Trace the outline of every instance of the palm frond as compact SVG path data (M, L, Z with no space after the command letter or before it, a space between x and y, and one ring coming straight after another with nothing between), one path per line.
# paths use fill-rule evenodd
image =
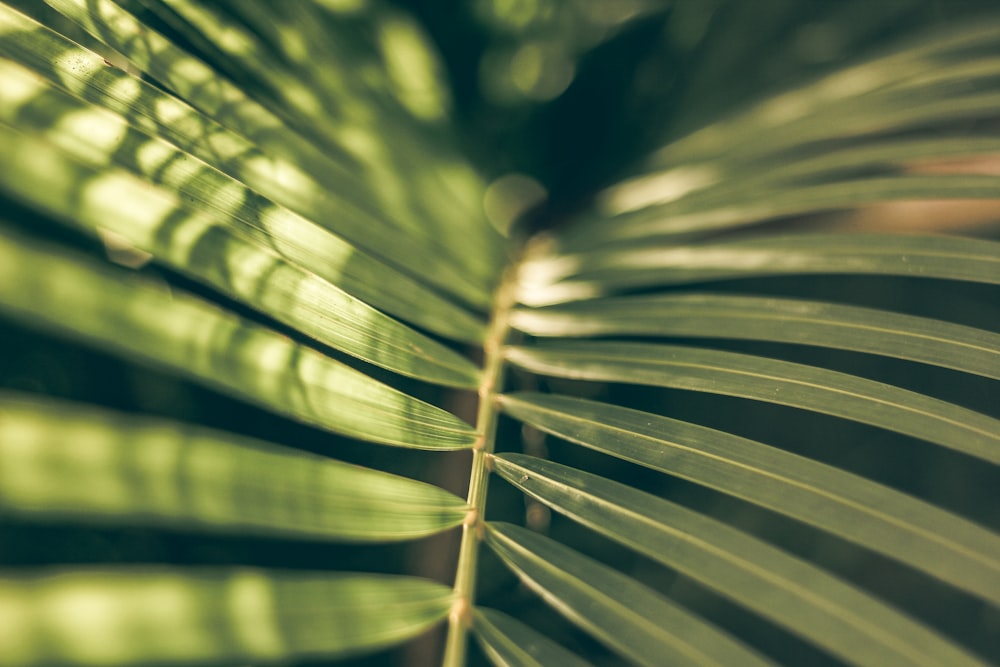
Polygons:
M444 616L451 605L451 590L437 583L397 576L360 576L239 569L226 570L120 569L110 570L60 570L46 574L0 578L0 636L8 665L72 663L116 665L155 662L266 660L289 656L346 655L391 644L420 633Z
M841 214L909 202L997 202L1000 19L973 0L940 26L921 0L806 8L793 1L479 3L449 11L382 0L304 0L288 3L180 0L0 1L0 317L0 513L0 540L12 532L11 549L0 551L0 663L16 665L234 664L324 660L443 665L727 664L971 665L1000 660L991 629L1000 605L1000 538L995 520L1000 418L988 399L1000 374L996 300L1000 246L990 225L967 235L852 233L839 228ZM268 556L218 547L188 559L124 552L92 558L68 548L18 560L23 528L64 535L72 524L95 533L136 530L197 543L253 537ZM120 357L127 379L59 367L62 353L88 358L90 349ZM311 544L363 551L363 562L300 564ZM552 197L508 228L485 214L516 185L510 210ZM231 416L191 408L195 400L224 401ZM884 298L865 298L857 278L886 287ZM194 382L172 391L190 398L170 403L170 376ZM944 308L923 303L930 294L957 300ZM799 277L828 276L822 290ZM459 530L457 555L442 545Z

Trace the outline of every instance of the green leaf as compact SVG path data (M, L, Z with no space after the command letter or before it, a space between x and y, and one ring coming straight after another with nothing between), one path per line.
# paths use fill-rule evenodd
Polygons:
M515 311L510 319L514 327L534 336L582 337L609 334L743 339L811 345L871 353L926 363L1000 380L1000 335L975 328L880 310L800 300L698 292L592 300L559 307Z
M133 569L55 570L40 574L7 572L0 580L0 651L7 666L66 664L105 665L206 662L231 663L238 660L271 661L293 658L334 657L366 652L397 644L426 630L446 616L451 605L451 590L439 584L407 577L380 575L308 573L242 569Z
M505 395L500 400L505 413L535 427L577 444L733 495L830 532L916 568L982 598L1000 605L1000 536L933 505L842 470L732 434L644 412L571 397L524 393Z
M619 342L567 342L529 347L511 347L506 352L507 359L515 365L537 373L565 378L650 385L735 396L799 408L861 422L924 440L995 463L1000 463L1000 421L971 410L920 394L855 376L810 366L750 355L689 347Z
M347 21L342 16L332 20L310 3L241 5L229 12L187 0L162 0L148 5L182 35L196 43L207 43L223 62L262 92L259 99L284 113L291 125L323 146L343 155L363 173L364 193L410 235L463 269L467 281L488 287L497 277L502 261L500 238L485 220L481 203L485 187L458 155L454 140L440 122L448 117L449 95L429 39L412 19L383 5Z
M537 256L528 260L522 270L521 303L537 306L594 297L620 288L680 284L700 281L774 275L833 274L882 275L933 278L1000 284L1000 243L985 240L931 235L809 234L763 235L749 240L685 245L649 245L639 248L601 250L591 254Z
M957 198L996 198L996 176L968 174L913 175L886 168L949 154L959 158L989 150L996 137L940 138L945 133L973 134L966 128L972 121L992 118L1000 97L996 74L997 17L985 17L979 25L965 25L945 39L936 34L891 53L851 66L760 102L669 143L648 157L643 173L611 187L598 198L600 211L585 223L567 227L557 235L563 251L595 250L621 241L648 242L647 235L673 235L739 227L776 216L800 214L900 199ZM981 139L981 145L964 149L961 142Z
M799 149L812 143L859 135L887 132L901 125L961 119L965 110L960 100L975 97L989 86L968 86L968 65L975 62L980 68L991 60L1000 34L1000 25L995 16L981 16L977 20L937 29L895 46L891 51L850 66L837 68L829 74L777 95L770 96L740 112L679 139L657 151L650 160L650 164L694 163L716 159L721 156L774 153L790 147ZM947 87L956 78L960 86Z
M284 537L379 542L414 538L442 531L460 524L468 512L464 500L429 484L250 439L171 422L140 419L61 402L32 400L25 396L0 394L0 506L10 511L46 517L71 517L76 520L163 526Z
M170 197L178 210L193 211L221 222L257 246L262 246L373 305L443 335L470 342L480 341L486 325L477 317L404 274L348 244L339 237L283 207L277 205L168 142L129 126L127 119L115 113L83 102L9 60L2 62L4 86L0 87L0 113L4 122L19 130L37 133L88 166L107 169L114 164L140 177L149 197L157 197L151 184L161 185L159 198ZM174 239L162 233L153 239L162 244ZM185 256L189 263L202 255ZM14 172L10 178L29 178Z
M320 342L377 365L413 377L447 385L471 387L478 383L478 368L464 357L390 318L288 258L285 253L273 247L277 239L267 234L244 235L246 228L232 222L227 211L214 208L225 194L234 194L232 187L220 192L212 209L187 202L185 193L157 187L140 177L108 165L111 155L133 150L137 140L145 148L159 149L165 145L144 137L133 137L133 146L90 147L88 136L124 137L128 126L118 119L108 118L98 109L67 111L57 126L41 135L22 135L2 125L8 112L0 112L0 151L11 158L0 166L0 187L48 213L94 234L111 233L129 245L149 253L166 264L294 328ZM25 72L0 58L0 73L7 82L33 83L31 78L17 78ZM0 106L15 113L23 110L0 91ZM50 110L60 107L53 100L32 96ZM300 224L282 233L286 238L302 231ZM169 173L179 174L180 161L174 159ZM205 183L196 173L183 176ZM333 255L326 264L336 269ZM65 147L74 152L73 158L64 153Z
M920 177L905 172L923 162L946 159L954 160L993 155L1000 151L1000 140L993 136L913 138L859 141L840 148L831 149L827 146L799 148L797 154L779 153L745 156L726 153L724 157L706 163L644 173L610 189L601 196L605 209L626 211L630 213L625 219L648 221L654 217L689 215L777 198L781 201L800 202L810 194L818 196L816 202L821 208L826 206L827 198L843 196L850 187L849 197L888 197L894 199L907 192L883 188L866 191L859 189L858 173L866 173L865 183L877 181L886 186L896 183L903 189L919 182L908 179ZM972 188L981 177L965 181L951 174L923 176L935 187ZM923 199L934 192L923 193L911 190L915 199Z
M586 667L589 663L522 623L500 612L485 608L480 608L475 611L472 629L475 637L483 651L496 667L545 667L558 665L560 667Z
M852 664L878 666L890 664L933 665L976 665L980 662L927 628L828 573L725 524L649 494L588 473L526 455L506 454L494 458L494 470L516 487L583 524L682 573L799 634Z
M352 194L356 184L348 178L332 185L320 183L301 167L286 159L266 154L248 140L157 87L106 64L104 59L7 7L0 4L0 54L28 68L76 96L125 116L134 127L162 138L270 200L331 231L374 256L379 257L440 290L483 309L489 305L489 285L470 282L468 273L456 266L454 256L428 239L405 233ZM439 259L430 264L422 259L431 254Z
M771 663L748 648L635 580L572 550L546 537L511 524L492 522L487 524L485 543L533 589L561 614L634 664L656 667L663 665L766 665Z
M351 436L382 443L430 449L456 449L470 447L476 439L473 429L453 415L395 390L278 333L224 311L204 301L178 292L170 293L163 286L124 270L115 270L70 252L21 239L7 233L0 237L0 285L18 287L0 290L0 309L22 321L140 361L149 362L296 420Z
M758 197L764 192L787 190L807 182L842 180L854 173L873 170L890 173L890 169L904 169L915 163L945 159L967 159L974 156L986 156L1000 153L1000 137L974 136L889 139L885 140L869 139L831 150L813 149L803 155L790 155L783 153L765 156L749 162L724 160L716 165L726 171L726 177L700 190L694 190L686 196L690 202L684 206L690 209L692 199L696 199L701 206L706 199L722 200L734 186L743 197L755 193Z
M48 3L116 50L126 54L136 68L164 85L204 114L236 133L248 138L267 155L279 157L299 166L323 185L363 208L388 191L383 179L360 179L360 165L346 153L322 150L315 142L297 133L279 116L249 97L246 92L200 60L190 55L110 0L49 0ZM469 342L478 342L484 333L482 324L470 322L468 314L443 300L432 309L413 307L414 300L402 294L387 309L428 329ZM367 283L380 284L383 290L411 283L411 279L386 267L381 271L371 271L359 276L355 290L362 290ZM421 222L432 223L452 214L459 215L451 201L444 207L438 206ZM452 180L460 174L475 184L475 178L457 164L452 164ZM348 289L352 293L379 307L385 307L362 292ZM314 21L301 21L297 26L315 31L320 24ZM467 199L477 188L467 184L459 189ZM342 59L324 61L319 71L329 71L334 62L341 63ZM431 190L424 187L414 194L429 198ZM437 178L450 172L446 169L430 170ZM497 254L496 239L484 252ZM320 44L328 48L332 41L326 36ZM425 226L416 225L415 232L426 233ZM305 251L311 245L299 238ZM420 295L425 305L429 295ZM360 273L362 267L348 267ZM470 211L466 220L475 218ZM473 257L467 251L462 257ZM372 187L373 182L384 187Z
M567 249L596 248L605 243L630 241L645 243L654 238L737 228L770 218L814 213L891 201L910 200L965 199L995 199L1000 187L1000 176L981 174L944 174L922 175L905 174L877 176L794 186L771 192L753 192L741 197L733 193L713 205L688 207L685 200L643 209L615 220L599 220L596 225L580 225L573 228L573 238L581 238L590 230L600 229L604 232ZM1000 93L991 97L993 105L1000 104Z

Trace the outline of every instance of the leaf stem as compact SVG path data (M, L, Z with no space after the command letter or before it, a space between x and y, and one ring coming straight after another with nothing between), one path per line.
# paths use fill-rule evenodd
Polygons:
M509 316L514 300L516 263L507 270L497 290L489 327L484 344L484 364L482 377L478 389L479 400L476 427L479 437L474 448L467 501L470 508L468 518L464 523L454 587L455 599L450 616L443 665L447 667L463 667L466 661L467 633L470 626L475 598L475 589L479 547L481 541L490 469L488 459L493 452L499 411L496 398L502 389L504 363L502 349L510 330Z

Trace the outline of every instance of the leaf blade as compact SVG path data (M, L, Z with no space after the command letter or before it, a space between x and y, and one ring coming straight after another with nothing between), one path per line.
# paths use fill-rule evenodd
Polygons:
M350 655L396 644L425 630L446 616L451 604L451 589L428 581L401 576L328 574L241 569L129 569L58 570L44 573L4 573L0 580L0 648L8 664L20 666L52 664L92 664L119 665L158 662L268 660L295 657Z
M918 623L825 572L726 525L675 504L588 473L526 455L508 454L495 457L495 470L514 486L583 524L689 576L803 636L849 662L861 665L909 664L930 666L942 664L980 665L979 661Z
M486 544L532 588L560 613L626 658L642 665L663 665L664 658L678 665L726 664L765 665L770 663L743 645L635 581L548 538L511 524L492 522L487 524Z
M13 394L0 395L0 508L40 519L69 517L81 522L150 525L196 529L200 531L359 542L388 542L430 535L460 525L468 511L463 499L424 483L255 440L163 420L139 419L83 406Z
M565 378L652 385L733 396L799 408L852 420L928 441L994 463L1000 463L1000 421L983 414L920 394L855 376L815 367L756 356L699 348L639 343L567 342L507 348L506 357L511 363L531 371Z
M933 235L807 234L771 235L740 241L614 250L599 253L538 258L527 265L525 272L529 279L523 287L526 305L545 305L569 299L559 293L572 294L574 290L588 296L597 295L616 288L680 284L712 280L762 276L823 274L840 275L886 275L934 278L1000 285L1000 243L985 240Z
M835 348L901 358L1000 379L1000 335L975 328L880 310L812 301L715 293L674 293L666 295L613 298L582 302L568 306L516 311L512 316L512 324L522 331L535 336L589 337L615 334L690 337L727 338L782 342Z
M263 244L246 238L228 224L227 218L184 204L181 196L111 167L82 163L36 135L19 135L0 122L0 149L13 159L0 167L0 187L37 208L93 235L111 234L173 268L267 314L319 342L376 365L410 377L448 386L475 387L478 381L478 368L464 357L391 318Z
M848 472L735 435L645 412L565 396L519 393L504 395L500 400L504 412L544 431L592 449L721 491L828 531L935 576L974 595L1000 604L1000 536L935 506Z
M398 391L267 328L249 322L190 295L166 293L161 286L122 270L117 271L70 252L5 234L0 239L0 308L11 317L169 370L269 410L321 428L380 443L434 449L469 448L476 439L473 429L453 415Z
M491 662L498 667L544 667L548 665L558 665L562 667L585 667L590 664L531 628L507 615L492 609L478 608L475 612L472 628L475 637Z
M476 284L455 264L454 257L436 246L431 240L404 233L377 211L371 211L370 202L355 199L348 184L335 187L320 182L294 162L263 152L251 142L154 85L105 64L103 58L75 44L8 7L0 5L0 54L47 78L50 82L96 105L124 114L132 125L168 141L281 206L337 234L354 245L471 306L485 308L489 303L489 286L484 282ZM434 254L441 250L441 260L430 266L421 260L422 253Z

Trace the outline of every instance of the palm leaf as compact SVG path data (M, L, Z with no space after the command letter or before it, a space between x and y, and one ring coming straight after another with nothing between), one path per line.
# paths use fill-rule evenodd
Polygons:
M532 394L513 394L502 397L504 411L540 429L613 456L703 484L817 526L909 564L985 599L1000 602L1000 538L991 532L919 500L838 469L731 434L643 412L575 398Z
M794 234L790 235L765 235L745 240L686 245L656 246L618 250L603 250L598 253L531 258L522 271L524 281L522 302L528 305L544 305L600 295L616 288L679 284L709 280L761 276L816 274L884 275L958 280L991 284L1000 284L1000 243L983 240L931 235Z
M505 614L489 609L478 609L476 613L473 626L475 637L493 663L499 667L543 667L547 665L563 665L567 667L584 667L589 664L531 628Z
M770 663L739 643L639 583L548 538L511 524L490 523L484 541L531 587L558 611L635 664L654 666L667 662L680 665L721 664L765 665Z
M578 521L705 584L806 637L856 665L913 664L978 664L978 660L955 649L950 643L883 604L822 571L718 522L676 505L603 478L533 457L514 454L496 456L494 469L509 482ZM719 662L738 664L733 656Z
M0 383L0 511L16 521L0 525L0 662L15 664L287 663L382 651L375 663L438 664L432 627L447 618L444 665L578 665L596 640L629 664L803 664L825 659L861 664L977 664L996 655L988 627L1000 597L1000 539L992 529L1000 420L965 408L1000 371L992 294L1000 280L1000 243L958 236L809 233L795 218L891 201L997 199L998 18L969 3L931 13L921 0L808 8L793 1L480 3L459 12L389 1L2 0L0 9L0 296ZM868 424L962 453L914 446L906 465L868 446L869 479L746 438L631 408L521 389L602 395L602 383L672 387L773 403ZM713 519L673 503L688 487L662 486L659 497L584 471L587 452L558 442L549 463L545 433L789 516L775 542L821 531L850 541L853 557L888 556L876 572L815 551L841 578L752 536L743 514ZM214 547L213 567L72 566L72 562L148 560L128 550L108 556L34 543L22 530L69 538L147 528L164 541L256 535L254 554ZM886 281L908 293L874 310L844 281L830 280L832 296L774 297L752 280L713 294L697 283L766 276L779 295L802 274L922 277L950 281L926 286L968 302L950 310L979 328L922 317L920 281ZM441 536L403 547L366 545L363 568L323 562L319 573L245 568L248 562L283 563L309 541L388 543ZM915 386L946 376L954 403L865 379L867 354L906 359ZM753 340L808 361L804 364L706 349L699 339ZM859 375L821 368L824 347L858 352ZM547 195L552 199L513 225L485 219L484 209L518 209ZM146 365L205 386L237 402L144 372ZM571 339L609 337L684 338L684 345ZM123 358L122 375L108 374L92 347ZM462 525L456 565L440 533ZM677 578L668 598L640 582ZM306 453L295 446L341 454L360 466ZM401 452L329 435L438 452ZM549 531L546 506L571 516ZM526 529L485 517L516 518L524 502ZM514 485L487 495L492 472ZM37 328L84 347L32 337ZM470 631L483 654L465 656ZM634 386L621 399L649 404ZM783 234L764 227L785 217ZM881 51L857 60L862 45Z
M274 331L235 316L193 296L166 292L160 285L107 267L64 250L10 237L0 239L0 284L18 286L0 293L0 307L11 315L37 326L82 338L106 349L165 367L290 417L342 433L389 444L442 449L470 447L476 439L473 429L447 412L410 397Z
M925 318L918 318L879 310L808 301L699 292L695 293L632 297L581 302L562 307L514 312L511 319L513 326L534 336L571 337L614 335L729 338L804 344L877 354L932 364L1000 380L1000 335L977 329Z
M190 662L250 660L272 661L281 657L341 656L397 643L424 630L445 617L451 603L451 590L438 584L406 577L250 570L173 570L151 569L69 570L0 578L0 639L6 664L19 666L73 662L87 664L119 665L155 662Z
M815 367L745 354L676 346L635 343L587 342L561 342L531 347L511 347L505 354L514 365L543 374L568 378L651 385L742 397L819 412L877 426L941 445L993 463L1000 463L1000 421L983 414L931 397L855 376Z
M22 513L100 521L184 527L244 534L375 542L415 538L459 525L468 513L463 500L434 486L278 446L165 421L146 421L56 402L31 402L17 395L4 395L0 439L0 507Z
M230 237L240 235L244 246L258 246L258 253L278 254L301 271L309 271L367 302L440 333L471 342L481 339L484 328L482 321L406 275L350 245L328 231L256 194L242 183L224 175L170 143L129 126L127 118L77 99L12 61L2 61L6 84L0 104L4 114L1 122L41 136L84 165L77 166L82 190L87 173L106 175L113 164L139 177L131 182L142 184L143 205L102 223L106 228L118 224L117 232L136 245L144 245L158 257L168 260L179 242L168 233L170 226L183 227L185 213L198 222ZM19 186L24 197L37 196L30 170L9 174L11 186ZM155 218L165 206L171 213L152 226L160 232L151 237L142 235L145 226L122 224L129 218ZM183 271L204 268L192 262L190 252L172 263ZM222 262L226 257L203 251L207 258ZM62 211L62 217L85 226L89 220L75 220ZM45 200L33 203L54 208L57 203Z
M419 379L455 386L476 386L479 372L466 358L402 325L269 249L235 235L213 215L184 207L181 197L120 171L73 161L42 139L32 136L19 136L0 125L0 148L15 160L6 164L12 171L1 173L13 193L21 195L43 210L96 234L110 232L133 246L251 306L270 315L318 341L385 368Z
M398 228L371 212L353 204L340 193L350 188L350 180L335 190L324 187L294 163L267 156L246 139L158 88L105 64L104 59L4 6L0 11L3 20L0 53L41 74L87 101L124 113L132 124L155 133L275 202L310 220L336 228L336 233L354 244L421 276L438 287L481 306L488 304L487 287L471 283L466 274L447 261L436 262L433 271L427 271L413 250L418 249L429 255L446 254L426 240L409 234L401 235Z

